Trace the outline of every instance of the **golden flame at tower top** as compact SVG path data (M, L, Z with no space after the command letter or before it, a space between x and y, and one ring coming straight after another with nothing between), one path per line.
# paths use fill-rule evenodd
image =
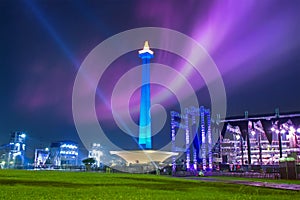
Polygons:
M153 56L154 52L150 50L149 44L150 43L146 40L144 44L144 45L143 49L139 51L139 54L146 53L146 52L152 54Z
M149 50L150 48L149 49L149 45L148 41L145 41L144 46L144 50Z

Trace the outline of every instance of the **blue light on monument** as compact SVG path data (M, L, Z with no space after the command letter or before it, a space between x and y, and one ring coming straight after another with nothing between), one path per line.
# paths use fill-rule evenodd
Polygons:
M150 100L150 59L154 57L153 56L154 52L150 50L149 46L148 41L145 41L144 47L143 49L139 51L139 56L142 60L142 85L141 90L140 107L140 111L139 132L139 144L141 148L146 149L151 149L152 147L151 134L151 114L150 109L151 105Z

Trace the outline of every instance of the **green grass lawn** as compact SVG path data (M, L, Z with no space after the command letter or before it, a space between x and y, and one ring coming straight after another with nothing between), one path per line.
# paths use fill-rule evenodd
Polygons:
M43 171L4 170L0 170L0 199L231 199L252 199L273 199L300 199L300 192L271 189L230 184L198 181L152 175L118 174L107 174L99 173L77 172Z

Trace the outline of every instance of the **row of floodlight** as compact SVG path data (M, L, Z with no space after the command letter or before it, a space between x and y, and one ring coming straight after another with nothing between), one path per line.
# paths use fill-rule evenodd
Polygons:
M287 128L282 128L281 130L277 129L274 127L271 128L271 131L277 133L277 134L280 133L285 134L288 130L288 132L295 133L295 132L300 133L300 128L295 129L293 126L291 126Z
M64 148L77 149L78 147L76 145L68 144L63 144L59 147Z
M290 126L286 124L282 124L280 128L279 129L274 127L273 125L270 130L273 132L278 133L276 134L280 133L285 134L286 132L290 132L294 134L295 132L300 133L300 127L296 129L295 128L294 126L290 125ZM227 131L232 132L237 134L241 134L241 132L239 128L239 126L234 127L229 124L227 126ZM255 136L256 132L252 127L250 132L253 136L254 134Z
M271 127L271 131L276 133L279 134L279 133L284 134L288 132L288 133L292 135L296 133L300 134L300 127L296 129L291 123L284 123L278 128L276 128L276 124L275 124ZM237 140L239 140L241 136L241 132L239 128L239 126L234 127L229 124L227 126L227 131L234 133ZM250 134L253 136L256 134L256 130L257 128L257 131L261 131L259 127L255 126L254 126L255 128L251 128ZM249 123L251 123L250 121Z
M69 155L78 155L78 152L74 151L60 151L60 154L64 155L62 154Z

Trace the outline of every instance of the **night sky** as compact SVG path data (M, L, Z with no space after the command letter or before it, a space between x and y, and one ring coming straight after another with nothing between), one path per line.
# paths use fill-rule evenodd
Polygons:
M227 0L161 1L134 1L110 0L104 1L48 0L34 1L0 0L0 18L1 22L0 37L0 97L0 144L9 143L9 132L17 130L27 131L28 157L32 156L32 152L35 148L48 146L51 142L61 140L72 140L79 143L84 153L84 148L80 141L73 121L72 110L72 93L74 81L79 67L90 51L106 39L120 32L139 27L163 27L181 32L191 37L204 47L216 64L222 76L225 86L227 98L227 116L242 116L246 110L252 115L274 113L275 108L280 108L280 112L293 112L300 111L300 11L300 0L277 0L251 1ZM116 59L100 80L98 88L109 103L113 87L122 74L141 63L136 50ZM200 104L210 107L207 89L200 75L196 74L191 70L184 68L184 62L170 53L155 49L155 56L153 62L162 63L171 67L186 75L197 94ZM112 140L125 148L129 148L135 145L131 137L124 136L113 121L110 106L105 105L102 99L96 99L97 112L99 121L111 134ZM176 109L178 105L171 93L160 103L167 109ZM153 99L163 92L168 93L166 89L153 85ZM139 91L136 91L130 102L133 108L139 103ZM135 120L137 111L132 111L132 115ZM163 140L170 140L166 132ZM169 124L166 124L165 130L169 130ZM168 41L166 36L162 41Z

